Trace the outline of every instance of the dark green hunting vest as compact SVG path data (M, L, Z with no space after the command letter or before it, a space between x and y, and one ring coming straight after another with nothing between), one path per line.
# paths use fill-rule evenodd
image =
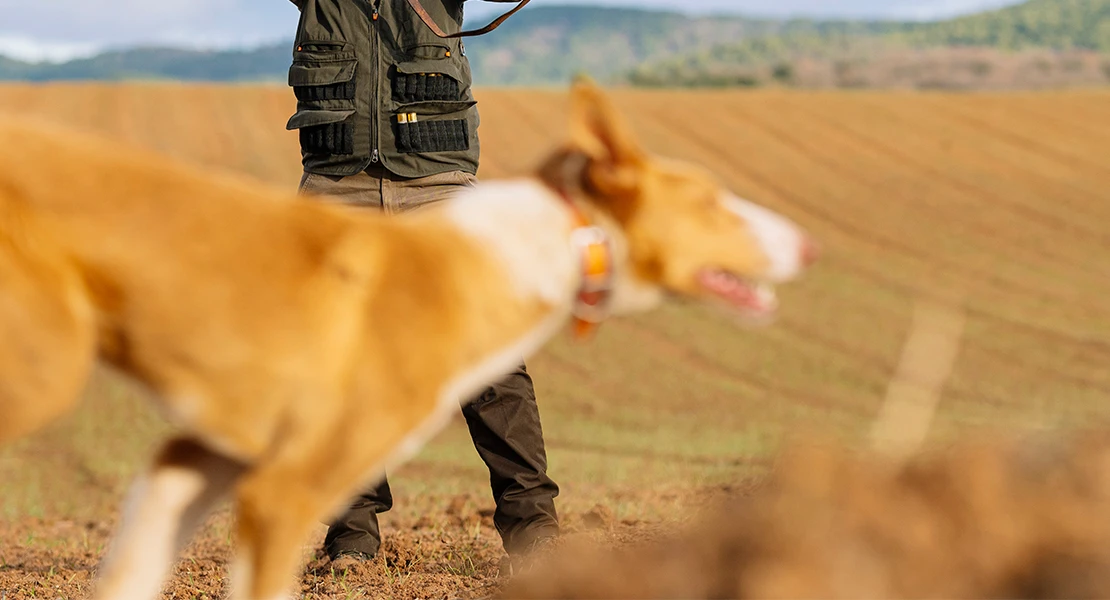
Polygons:
M475 174L479 163L478 112L471 88L471 70L460 38L440 38L406 0L294 0L301 12L288 81L298 101L296 114L289 120L288 129L299 130L304 170L325 175L350 176L376 164L401 177L419 177L457 170ZM463 0L421 0L428 15L446 34L457 33L461 27Z

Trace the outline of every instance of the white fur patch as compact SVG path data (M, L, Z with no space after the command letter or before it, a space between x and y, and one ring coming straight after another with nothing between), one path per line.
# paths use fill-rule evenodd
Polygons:
M445 213L463 233L470 235L499 258L507 270L515 288L522 298L537 298L555 306L567 302L579 279L578 265L569 249L569 234L573 227L569 212L558 197L541 183L530 180L482 183L457 195L446 203Z
M239 543L235 549L229 567L230 592L228 598L234 600L248 598L247 590L253 575L251 567L253 557L249 548L245 544Z
M471 397L514 370L523 360L541 348L569 319L569 308L562 310L556 310L527 335L449 381L442 389L434 412L426 418L424 422L408 435L386 461L385 470L409 460L433 437L446 426L454 412L458 410L462 401Z
M803 254L805 239L801 229L785 217L763 207L728 194L724 199L724 203L730 210L744 219L767 257L770 263L765 279L774 283L784 282L795 278L800 275L804 267Z
M142 477L134 484L125 507L122 527L116 536L102 572L101 581L96 591L96 598L156 598L175 559L177 541L185 525L182 521L189 504L202 495L205 485L203 477L196 472L178 468L162 468L154 474Z

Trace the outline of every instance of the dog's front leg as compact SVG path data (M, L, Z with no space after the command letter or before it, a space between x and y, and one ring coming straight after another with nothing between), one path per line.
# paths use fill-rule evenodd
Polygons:
M289 590L302 558L302 545L323 516L337 504L337 499L348 496L350 481L358 481L357 477L334 465L328 468L329 477L339 473L350 475L347 484L335 489L324 482L309 469L271 463L251 472L237 488L237 548L231 570L232 600L284 600L291 597Z
M234 481L244 472L246 466L212 452L193 440L177 439L166 444L160 451L151 467L134 485L126 506L121 527L114 540L100 573L95 598L104 600L156 598L177 554L216 502L226 495Z
M347 419L339 429L322 438L324 443L301 445L296 441L289 441L284 445L285 453L253 468L236 487L237 515L237 547L231 575L233 600L274 600L291 598L290 587L301 565L303 545L320 521L339 512L371 477L382 474L379 467L411 428L368 410L362 418Z

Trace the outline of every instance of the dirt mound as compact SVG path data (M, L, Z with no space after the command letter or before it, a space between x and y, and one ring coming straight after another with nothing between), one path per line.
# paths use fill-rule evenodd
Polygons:
M1087 434L1067 441L1013 440L969 444L914 459L903 465L840 450L809 448L785 458L767 487L753 497L728 500L720 510L682 534L652 544L610 552L568 547L543 568L510 583L503 592L510 598L607 598L944 597L1109 597L1110 589L1110 435Z

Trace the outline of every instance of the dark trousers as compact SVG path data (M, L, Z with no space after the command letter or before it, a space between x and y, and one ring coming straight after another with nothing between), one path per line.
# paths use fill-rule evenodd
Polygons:
M536 538L558 534L558 519L554 503L559 490L547 473L547 463L539 412L532 380L522 364L519 369L493 385L463 407L462 412L479 455L489 469L491 489L496 506L494 521L506 551L511 554L523 552ZM456 172L417 179L401 179L379 169L344 178L307 175L302 179L301 191L330 195L348 203L380 209L388 213L405 212L441 200L461 186L474 184L474 177ZM393 500L387 479L357 497L348 510L330 525L325 540L325 550L332 558L351 551L374 556L380 545L381 537L377 515L392 509Z

